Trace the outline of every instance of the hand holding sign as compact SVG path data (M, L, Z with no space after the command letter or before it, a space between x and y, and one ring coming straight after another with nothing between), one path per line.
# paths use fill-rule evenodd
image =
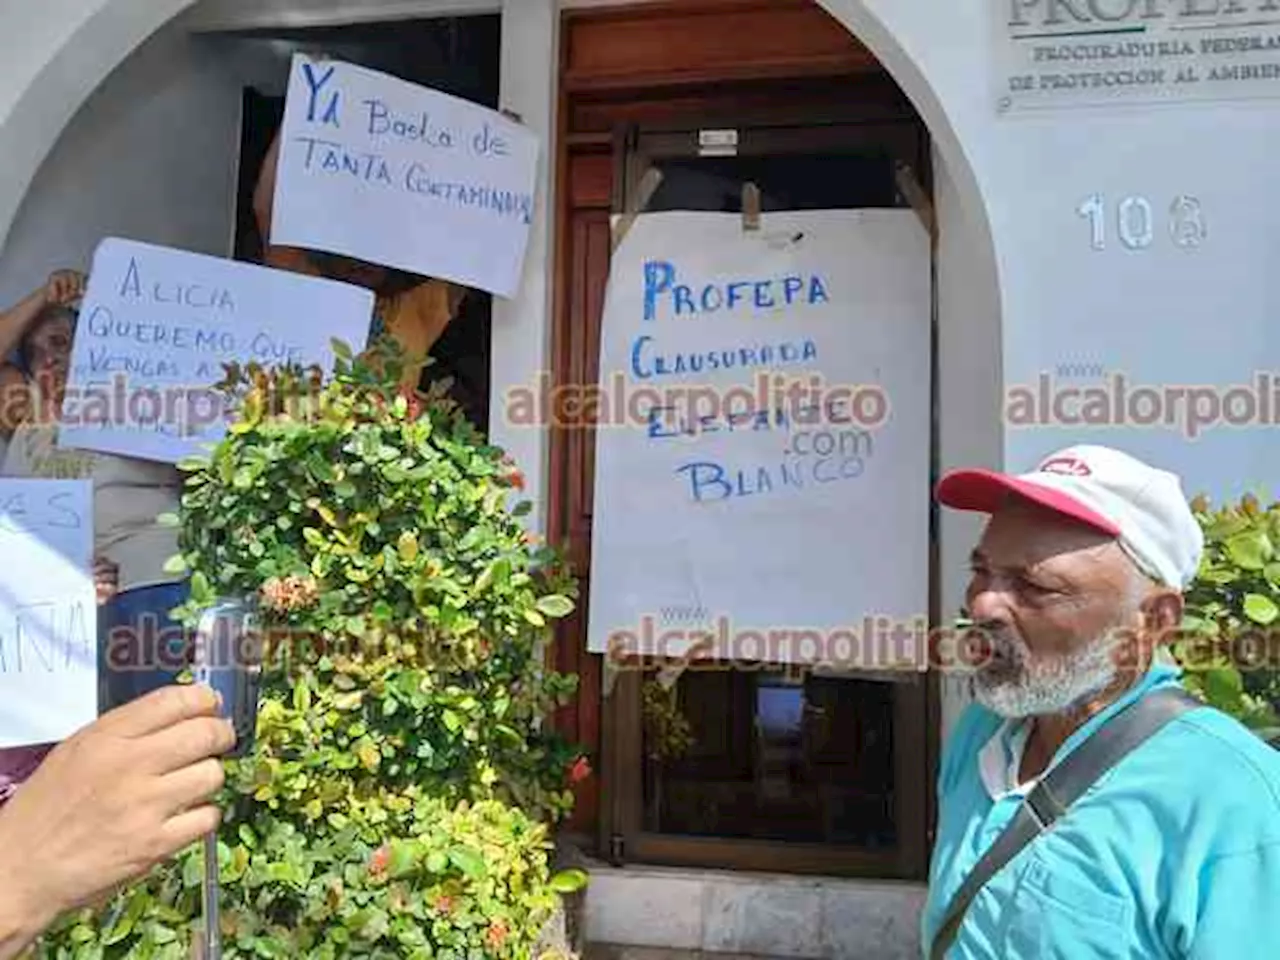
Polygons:
M45 294L45 299L48 304L56 306L69 306L83 297L87 283L87 278L77 271L69 270L59 270L51 274L46 285Z

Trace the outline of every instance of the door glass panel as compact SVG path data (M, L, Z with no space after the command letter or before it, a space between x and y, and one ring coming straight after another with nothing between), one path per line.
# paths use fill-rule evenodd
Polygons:
M653 163L663 174L663 180L646 209L650 211L667 210L696 210L740 213L742 185L750 180L762 189L762 210L827 209L889 207L898 205L892 160L887 154L842 154L818 156L784 155L720 158L695 158L663 159Z
M689 670L668 688L655 671L647 676L644 688L645 830L657 833L811 843L839 843L871 849L892 848L896 842L894 790L893 684L868 680L822 677L797 678L792 671L716 670Z
M894 682L799 674L796 668L779 665L754 669L703 663L673 679L647 672L643 688L643 830L652 833L804 843L832 843L871 849L891 848L898 843L895 796ZM646 210L697 210L740 213L743 183L752 181L761 189L762 211L899 206L891 159L886 153L665 159L654 163L664 177Z

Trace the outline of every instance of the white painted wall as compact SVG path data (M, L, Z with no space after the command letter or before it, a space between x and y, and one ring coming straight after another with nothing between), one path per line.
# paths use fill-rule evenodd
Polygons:
M17 301L55 269L65 267L87 270L96 244L110 234L218 255L231 253L242 86L253 85L263 89L278 87L288 65L264 45L193 37L169 26L153 36L108 77L77 113L30 184L0 260L0 304Z
M998 110L996 15L1007 6L992 0L819 0L875 50L924 114L950 166L962 206L986 208L1000 279L1004 386L1034 383L1039 373L1067 360L1095 362L1149 384L1241 383L1257 368L1280 368L1280 328L1274 317L1280 282L1274 263L1280 215L1268 177L1279 139L1280 99L1067 109L1035 115L1002 115ZM1280 470L1276 428L1219 429L1195 442L1167 429L1126 427L1104 431L1082 427L1006 431L1002 458L1013 469L1029 469L1045 452L1081 439L1112 443L1180 472L1188 495L1203 490L1216 497L1231 497L1260 484L1274 497ZM1115 243L1114 202L1129 194L1147 195L1160 215L1180 193L1200 198L1210 224L1210 240L1192 254L1168 244L1162 220L1153 248L1138 254ZM1104 252L1090 249L1088 224L1076 212L1081 201L1098 191L1110 198L1112 242ZM1228 9L1227 4L1195 5L1195 10ZM1167 3L1161 8L1174 12L1190 5Z
M1001 387L1000 320L996 266L991 245L985 242L982 224L974 222L974 212L965 208L953 170L936 147L933 158L935 179L934 202L940 232L935 255L938 311L938 349L939 451L942 470L969 464L1000 465L1003 441L1000 421L990 413L999 408ZM969 554L981 532L982 520L978 516L949 510L938 511L940 548L939 565L942 622L955 615L962 605L968 578ZM945 738L962 707L969 701L967 682L942 675L942 731Z
M549 452L548 430L536 427L511 425L504 416L508 390L515 386L536 387L542 373L551 371L552 288L554 245L554 170L560 14L556 0L506 0L503 6L500 77L500 106L516 112L543 144L535 195L535 211L520 289L512 299L494 298L490 358L490 439L507 450L525 472L526 494L535 506L525 521L529 530L546 531Z
M149 36L187 6L192 0L43 0L39 4L23 0L0 0L0 117L0 253L4 253L9 228L36 171L73 116L108 75Z

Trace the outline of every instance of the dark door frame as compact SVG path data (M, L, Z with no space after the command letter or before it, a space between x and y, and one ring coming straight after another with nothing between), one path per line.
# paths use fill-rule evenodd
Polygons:
M926 877L933 830L939 687L932 673L894 682L895 814L899 839L898 847L885 851L828 845L678 836L646 832L643 828L641 673L624 669L618 674L610 694L601 700L601 795L599 837L601 853L615 863L634 862L714 868L920 880ZM931 192L930 145L922 120L873 119L860 122L818 114L806 116L801 104L794 108L772 118L758 117L739 126L725 123L726 117L694 116L660 126L627 125L615 129L614 213L638 212L640 182L653 161L699 157L700 130L737 130L737 156L861 153L870 148L886 152L895 163L909 168L926 192ZM938 623L936 510L930 519L929 623ZM931 318L934 424L931 431L932 469L936 473L938 439L936 425L936 307Z

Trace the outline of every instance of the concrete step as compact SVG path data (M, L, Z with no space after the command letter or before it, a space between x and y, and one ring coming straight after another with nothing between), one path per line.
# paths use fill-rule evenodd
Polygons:
M588 868L592 880L574 912L577 936L570 939L585 952L585 960L859 960L919 960L918 918L926 890L922 884L647 867L614 868L593 862Z
M745 954L735 954L655 947L645 947L610 944L589 944L584 953L582 960L787 960L787 958L773 957Z

